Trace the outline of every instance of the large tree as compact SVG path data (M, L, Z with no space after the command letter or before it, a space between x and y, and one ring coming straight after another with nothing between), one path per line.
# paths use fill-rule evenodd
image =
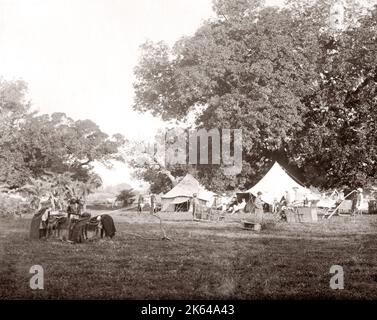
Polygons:
M363 185L369 182L373 183L376 177L375 170L377 161L376 146L377 139L376 130L376 121L377 66L375 58L377 53L376 29L377 23L377 11L373 10L371 14L359 20L359 24L355 26L350 26L340 34L326 35L322 37L321 47L323 51L322 59L319 71L321 78L319 90L312 95L306 98L307 109L303 117L305 125L303 130L296 135L294 143L290 147L290 151L297 163L302 165L307 176L325 185L332 186L344 184L354 186Z
M55 113L51 115L43 114L41 115L30 111L30 105L25 98L26 90L26 84L21 81L12 82L0 79L0 184L12 188L20 187L26 184L30 177L37 179L52 173L61 174L69 171L72 175L72 179L87 182L94 178L93 165L95 161L111 166L111 160L123 160L120 150L124 143L124 138L118 134L110 137L106 134L91 120L79 120L75 121L62 113Z
M30 105L25 98L27 87L26 83L20 80L11 82L7 81L0 77L0 185L4 185L4 187L8 187L8 185L20 185L29 172L23 164L22 158L22 150L16 146L18 145L20 129L23 123L25 117L30 107Z
M291 1L283 8L265 7L261 1L241 0L218 0L213 2L216 18L203 24L193 36L183 38L170 48L162 42L157 43L147 42L142 46L142 56L135 72L136 76L135 89L136 96L134 108L140 111L149 111L165 120L183 120L195 111L197 115L196 127L209 129L214 128L243 129L244 166L241 174L236 177L225 177L214 173L216 168L200 167L202 180L207 184L222 185L223 189L242 183L246 187L256 178L275 160L279 160L293 169L301 168L303 179L324 187L346 183L353 186L374 178L374 149L369 145L375 141L373 110L376 103L374 99L375 81L375 41L370 41L374 37L376 16L375 12L369 16L363 14L360 6L348 6L344 21L344 30L332 30L329 14L332 1Z

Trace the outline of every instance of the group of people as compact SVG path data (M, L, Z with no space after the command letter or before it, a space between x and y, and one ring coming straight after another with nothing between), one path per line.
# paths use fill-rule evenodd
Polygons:
M192 209L192 213L193 219L198 218L203 218L202 216L203 214L207 216L211 215L213 204L211 201L206 201L205 205L200 203L197 193L194 193L192 197L191 204Z
M246 198L242 198L241 202L237 202L239 201L235 195L229 202L227 198L226 199L226 194L222 194L224 195L220 198L220 203L217 207L224 212L227 212L232 215L238 212L247 212L252 211L256 212L260 215L261 210L263 213L263 207L264 203L262 200L262 192L258 192L256 197L254 199L250 198L249 202L246 201ZM250 204L250 209L246 210L248 203Z
M246 207L248 203L244 197L241 202L242 203L238 203L236 196L229 201L225 194L212 203L208 200L205 205L200 202L198 197L195 192L192 197L191 204L193 219L204 212L210 213L212 209L215 209L222 212L222 214L228 214L232 215L236 213L241 211L245 211ZM257 196L252 203L253 210L259 220L263 218L263 207L264 203L261 198L262 194L261 192L258 192Z
M199 200L197 193L193 193L191 202L190 202L193 219L205 212L211 212L212 209L220 210L224 214L228 214L232 215L238 212L253 212L258 220L263 220L264 207L266 204L262 199L262 192L259 191L255 197L250 197L249 202L243 197L240 203L235 195L232 199L227 198L225 193L220 197L216 198L213 204L208 201L205 205L203 201ZM270 207L271 212L277 214L282 221L287 221L287 216L289 212L293 207L298 205L309 206L309 201L306 196L299 196L297 188L293 187L292 190L287 190L279 201L276 197ZM363 190L358 188L352 203L352 212L355 213L361 212L361 205L363 201ZM152 194L149 198L149 208L151 214L155 213L157 209L156 202L156 196ZM142 212L147 202L142 195L140 195L138 199L138 213ZM337 204L339 204L345 199L343 191L337 194L338 199Z
M114 222L111 216L107 214L102 214L95 217L91 218L91 214L87 212L83 212L83 202L79 199L71 199L68 204L66 211L67 212L53 211L50 205L45 203L42 207L34 216L31 223L30 232L30 239L41 239L49 237L53 231L57 232L58 238L60 235L60 231L64 229L68 232L67 238L68 241L77 242L82 242L86 239L88 239L87 231L89 226L94 226L95 233L100 235L102 239L105 236L112 238L115 234L116 230Z
M338 207L342 202L348 198L352 201L351 210L351 214L355 215L360 214L362 213L364 197L364 190L360 187L345 196L345 192L344 191L347 187L343 187L340 191L335 190L331 196L335 201L336 199L336 207Z
M363 193L363 189L359 187L351 192L345 197L344 188L339 191L336 191L329 197L333 200L335 200L335 205L332 209L337 209L341 204L345 200L351 200L352 202L350 214L353 215L362 214L364 197ZM286 195L282 198L280 202L274 202L273 208L272 212L277 212L282 220L287 220L287 213L291 208L293 206L297 203L296 199L292 199L288 191L286 191ZM299 203L305 206L308 205L308 200L304 199L304 201ZM322 198L326 198L325 194Z
M227 212L232 215L238 212L251 212L255 214L256 219L260 221L263 220L263 216L265 203L262 199L262 193L260 190L255 197L251 197L248 203L244 197L240 203L235 195L231 200L232 201L227 201L225 193L220 200L221 203L219 204L218 208L222 210L223 212ZM289 207L297 203L296 195L297 191L293 189L294 190L286 190L284 194L280 200L275 199L271 205L271 212L277 214L283 220L287 220L287 210L289 210ZM303 203L308 202L304 198ZM248 204L250 206L247 208Z

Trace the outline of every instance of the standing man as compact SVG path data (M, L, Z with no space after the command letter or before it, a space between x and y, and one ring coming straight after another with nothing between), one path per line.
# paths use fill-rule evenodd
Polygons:
M223 194L220 201L221 203L221 208L222 212L225 212L227 208L227 202L226 193L223 193Z
M69 204L67 208L68 220L68 239L71 240L72 238L73 233L73 229L75 224L78 220L79 210L79 201L76 199L72 198L69 202Z
M39 229L39 237L40 239L45 238L47 238L48 234L47 233L48 220L50 216L50 210L48 207L44 212L41 218Z
M278 206L279 202L278 202L276 197L275 197L272 204L272 213L277 213L278 211Z
M197 195L195 192L193 195L192 203L192 207L193 221L195 218L198 211L199 213L199 201L197 197Z
M151 194L150 197L150 214L154 215L153 214L155 213L156 205L156 198L154 194Z
M144 199L141 193L138 198L138 209L137 207L138 213L141 213L144 205Z
M363 190L362 188L358 188L357 190L356 203L356 213L358 214L362 214L362 209L361 209L362 207L363 197L364 199L363 194Z
M289 191L287 190L285 193L285 202L286 206L289 206L292 202L292 197Z
M262 194L262 192L258 192L257 195L257 196L254 202L255 209L255 213L257 221L260 222L263 220L263 202L261 198Z

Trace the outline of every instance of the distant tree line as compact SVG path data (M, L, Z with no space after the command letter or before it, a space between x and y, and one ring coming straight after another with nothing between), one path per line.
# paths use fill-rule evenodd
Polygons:
M110 137L99 129L97 124L89 120L73 120L63 113L41 114L32 111L30 102L26 99L27 87L26 83L20 80L10 82L0 77L0 185L2 191L10 191L14 190L28 193L38 208L42 199L49 199L53 205L60 206L63 200L70 197L78 197L84 200L91 191L103 184L100 178L93 170L93 163L96 161L110 167L112 160L124 161L119 150L125 141L122 135L117 134Z

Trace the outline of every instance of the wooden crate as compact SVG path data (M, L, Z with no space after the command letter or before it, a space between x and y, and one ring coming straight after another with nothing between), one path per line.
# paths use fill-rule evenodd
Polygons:
M243 229L256 231L260 231L261 229L261 225L260 223L256 223L247 221L243 221L242 223L243 227Z
M317 208L315 207L297 207L297 218L298 222L316 222L318 221Z
M352 200L344 200L340 205L337 211L339 213L351 213L352 209Z
M369 200L368 203L368 213L371 214L377 214L377 201L375 200Z

